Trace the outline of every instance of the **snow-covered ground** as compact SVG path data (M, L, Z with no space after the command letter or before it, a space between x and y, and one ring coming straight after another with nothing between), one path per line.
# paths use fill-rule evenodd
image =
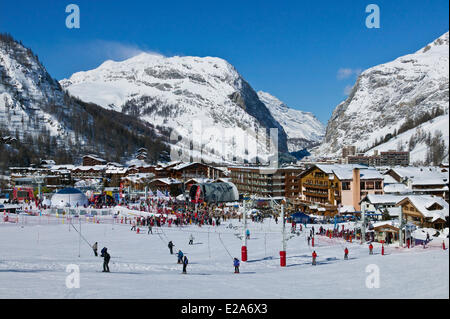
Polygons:
M291 235L288 231L287 256L287 267L280 267L279 252L281 245L280 223L275 225L274 220L266 220L263 224L249 222L251 238L248 242L248 262L241 262L241 273L235 275L231 256L240 258L241 241L236 235L242 232L242 224L236 220L232 222L235 228L227 228L229 221L222 223L220 227L204 226L200 228L196 226L153 228L154 234L148 235L146 229L138 234L130 229L129 225L108 223L106 219L98 224L83 222L81 228L84 238L91 244L97 241L100 249L106 245L111 256L110 273L102 273L102 258L94 256L89 246L67 222L62 225L62 219L49 223L48 217L27 217L27 224L0 223L0 298L201 298L276 298L449 298L449 252L441 248L442 239L436 239L435 245L425 249L418 247L410 249L387 247L383 257L379 243L374 245L374 255L368 255L368 245L316 236L315 248L308 247L306 239L310 226L299 235ZM80 288L66 288L66 266L74 263L80 267ZM177 264L176 255L170 255L167 245L170 239L175 245L174 253L181 249L189 259L187 275L181 275L181 265ZM366 281L373 273L370 264L379 268L379 288L366 288ZM317 266L311 266L312 249L318 253ZM343 260L343 251L346 246L349 250L349 260ZM187 245L191 233L195 237L193 245Z

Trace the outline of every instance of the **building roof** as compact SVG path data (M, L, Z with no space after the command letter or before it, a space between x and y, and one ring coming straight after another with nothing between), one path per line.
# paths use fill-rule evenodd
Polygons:
M387 193L409 193L412 191L407 186L401 183L394 183L392 184L384 185L384 192Z
M381 194L368 194L364 197L363 201L365 199L372 204L390 204L394 205L403 199L408 196L401 195Z
M177 184L181 184L182 182L177 179L171 178L156 178L158 179L153 179L152 182L158 181L168 185Z
M424 217L432 219L432 222L438 219L444 219L449 216L449 205L443 198L435 196L429 195L408 195L407 197L397 203L397 205L401 205L403 203L408 199L411 203ZM443 208L438 210L433 210L429 209L435 204L437 204Z
M383 174L384 184L384 185L389 184L395 184L399 182L395 180L391 175L385 174L384 176Z

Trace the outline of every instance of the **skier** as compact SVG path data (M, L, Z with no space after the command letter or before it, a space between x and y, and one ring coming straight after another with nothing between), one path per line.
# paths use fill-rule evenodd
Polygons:
M372 255L373 255L373 246L370 242L369 249L369 254Z
M148 225L148 235L149 233L153 234L152 231L152 226L149 222Z
M136 230L136 221L133 220L132 223L131 231Z
M93 246L92 247L92 248L94 252L95 256L98 256L97 249L98 251L98 244L96 241Z
M311 238L309 235L307 238L308 242L308 246L310 246L310 242Z
M186 274L186 269L188 264L188 260L186 256L184 256L183 259L183 274Z
M348 251L347 246L344 251L344 259L347 260L348 260Z
M312 265L316 265L316 259L317 255L315 251L313 251L312 256Z
M246 238L249 239L250 239L250 232L248 228L246 231Z
M107 249L105 246L104 251L102 249L102 255L104 258L103 268L103 272L110 272L109 267L108 265L110 260L110 256L108 252L107 253Z
M183 254L181 250L179 250L177 255L178 257L178 262L176 263L181 264L182 262Z
M194 238L192 234L191 234L189 238L189 245L193 245L193 242Z
M173 248L175 245L171 242L173 241L169 241L168 247L170 251L170 254L173 254Z
M235 268L235 273L239 273L239 269L240 263L238 259L236 258L234 258L233 263L233 264Z

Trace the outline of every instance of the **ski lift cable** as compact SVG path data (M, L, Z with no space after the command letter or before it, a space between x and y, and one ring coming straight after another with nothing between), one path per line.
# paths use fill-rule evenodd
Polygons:
M233 256L232 256L226 247L221 238L221 234L219 232L218 235L219 240L226 251L230 257L230 258L234 260Z
M72 223L71 221L70 224L75 230L76 231L78 232L80 236L89 246L90 247L92 248L92 246L86 239L79 231Z

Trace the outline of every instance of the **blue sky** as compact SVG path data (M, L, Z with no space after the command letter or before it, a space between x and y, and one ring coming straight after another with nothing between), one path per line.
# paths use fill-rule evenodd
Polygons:
M224 58L234 65L255 90L267 91L294 108L312 112L325 124L338 103L345 99L347 89L354 84L358 71L394 59L399 56L414 52L449 30L449 5L447 0L411 1L396 0L342 1L257 1L245 0L211 1L151 1L77 0L7 1L1 0L0 5L0 32L9 32L37 54L51 75L57 79L68 77L75 72L95 68L107 59L122 60L143 50L157 52L167 56L178 55L213 56ZM66 16L65 7L71 3L77 4L81 10L80 29L68 29L65 25ZM380 7L380 29L366 29L365 22L367 15L364 8L372 2Z

